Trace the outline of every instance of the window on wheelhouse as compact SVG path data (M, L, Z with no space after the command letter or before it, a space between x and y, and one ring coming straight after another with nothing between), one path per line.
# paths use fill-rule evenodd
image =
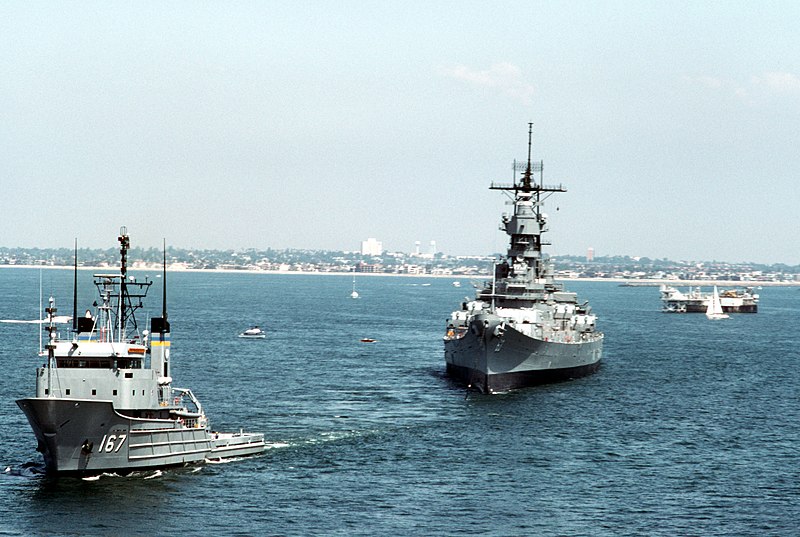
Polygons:
M111 369L114 365L114 361L113 357L107 357L87 359L63 358L60 357L56 359L56 364L58 368L83 368L106 369Z

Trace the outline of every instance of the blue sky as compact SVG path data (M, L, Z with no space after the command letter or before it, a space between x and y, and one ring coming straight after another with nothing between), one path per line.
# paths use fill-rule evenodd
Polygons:
M356 249L363 238L376 237L389 249L411 251L417 240L451 254L482 254L505 249L505 236L497 229L504 199L488 183L511 179L511 161L526 157L527 122L534 121L534 158L545 160L545 183L564 183L569 192L549 199L551 254L615 254L682 259L800 263L797 223L800 126L800 4L792 2L86 2L77 3L1 1L0 6L0 246L69 247L75 237L85 247L112 247L120 224L127 226L134 245L157 246L162 242L185 248L295 248Z

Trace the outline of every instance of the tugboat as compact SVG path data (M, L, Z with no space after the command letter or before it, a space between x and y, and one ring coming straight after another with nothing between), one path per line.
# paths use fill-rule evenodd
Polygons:
M89 309L83 317L77 317L77 247L75 262L75 280L72 334L63 340L54 321L57 310L52 296L46 309L50 323L44 329L48 334L44 365L36 369L36 396L15 401L28 419L38 442L37 450L43 454L46 470L50 474L96 475L105 472L126 473L260 453L265 449L264 435L260 433L219 433L211 430L209 421L199 401L189 389L173 387L170 372L170 329L166 307L166 253L164 265L162 315L150 320L150 331L139 332L135 315L153 282L146 278L142 282L127 273L127 252L131 244L124 226L119 235L121 262L119 274L94 274L94 282L101 296L94 315Z
M599 369L604 335L596 329L596 318L587 302L579 303L576 293L566 291L554 281L552 262L542 254L542 236L547 230L547 216L542 210L544 200L554 192L567 192L563 185L551 186L543 184L542 162L531 164L532 122L529 126L528 158L521 181L508 184L491 184L490 189L504 191L514 205L514 214L503 216L500 228L511 237L506 259L494 265L493 280L478 291L474 300L462 303L461 309L453 312L448 320L444 340L446 367L448 375L484 393L492 393L589 375ZM532 176L539 171L539 182ZM514 173L520 168L515 161Z

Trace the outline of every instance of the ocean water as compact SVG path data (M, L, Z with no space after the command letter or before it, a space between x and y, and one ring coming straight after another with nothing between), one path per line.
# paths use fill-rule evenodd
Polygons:
M661 314L657 287L621 287L609 282L571 282L567 286L592 303L606 337L603 367L592 377L492 396L469 394L444 378L443 321L472 290L465 278L458 289L447 279L358 277L359 300L350 299L350 276L178 273L168 275L174 385L193 388L217 429L265 431L270 448L261 456L231 462L94 480L45 478L33 433L13 400L33 393L39 334L35 325L0 323L0 514L0 535L50 536L109 535L605 535L796 535L800 524L800 415L797 324L800 299L798 288L763 288L760 313L713 322L700 315ZM46 296L53 292L61 315L72 313L71 271L0 268L0 320L37 318L40 276ZM269 332L266 340L238 340L236 332L257 323ZM95 300L89 271L80 271L81 305ZM160 279L151 290L150 316L160 312Z

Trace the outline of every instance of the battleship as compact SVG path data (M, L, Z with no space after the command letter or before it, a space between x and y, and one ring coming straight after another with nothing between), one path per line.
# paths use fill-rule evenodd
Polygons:
M542 236L547 230L547 216L542 210L544 201L555 192L567 192L562 185L553 186L543 184L543 162L531 163L532 124L529 124L527 164L522 167L514 163L514 177L511 184L491 184L489 189L504 191L513 206L513 214L504 214L500 227L510 238L506 259L494 265L492 281L476 292L475 300L467 300L448 318L444 340L447 375L486 394L580 377L594 373L600 366L604 334L596 330L596 318L587 302L579 303L576 293L570 292L554 281L553 261L543 255L542 246L547 245ZM523 170L521 180L517 183L516 172ZM540 177L538 183L534 176L537 171Z
M191 390L172 386L170 329L166 304L166 253L162 280L163 300L161 316L150 319L150 330L139 331L136 316L153 281L147 278L140 280L127 273L127 253L131 240L123 226L119 236L121 260L119 273L94 274L94 281L101 299L81 317L77 316L77 249L76 245L72 325L69 336L62 338L55 322L57 308L52 296L45 311L50 322L42 328L47 335L46 344L39 354L48 361L36 369L36 396L15 401L30 423L44 459L46 473L57 474L97 475L103 473L127 473L257 454L265 450L264 434L243 431L226 433L213 431L201 403Z
M700 287L690 287L687 292L683 292L671 286L661 285L660 289L662 304L662 311L669 313L705 313L712 298L713 292L703 293ZM720 302L724 313L758 313L759 296L751 286L743 289L739 288L719 291Z

